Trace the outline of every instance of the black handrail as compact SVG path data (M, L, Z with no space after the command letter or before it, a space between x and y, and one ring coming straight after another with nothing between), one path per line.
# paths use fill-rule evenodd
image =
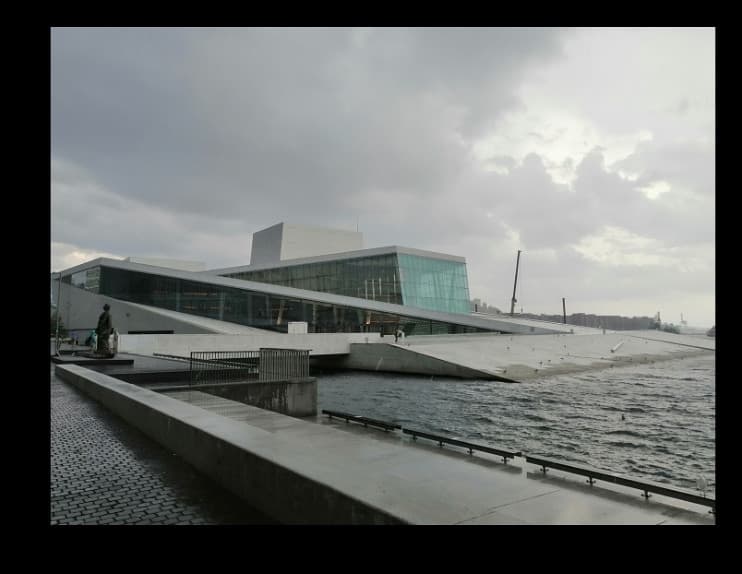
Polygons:
M554 460L526 455L526 462L539 465L543 474L550 468L588 477L588 481L592 487L596 479L641 490L647 500L650 496L650 492L709 507L715 514L715 499L697 494L691 491L646 480L637 480L625 477L621 475L581 465L564 463ZM501 456L506 465L509 458L524 456L522 452L496 448L406 428L402 429L401 425L357 415L323 409L322 413L329 416L343 419L347 422L353 421L368 426L379 427L386 431L397 429L401 429L403 433L411 435L414 441L419 437L435 441L441 447L446 444L467 448L471 456L475 450Z
M522 455L521 451L512 451L471 443L464 441L449 438L409 429L405 428L402 432L413 436L413 440L416 440L418 436L438 442L441 448L444 443L463 447L468 449L470 455L475 450L498 455L503 457L503 462L507 465L507 459Z
M551 468L581 475L588 477L588 481L592 487L595 480L600 480L634 488L640 489L647 500L650 496L650 492L702 505L711 507L711 512L715 512L715 499L703 496L687 490L650 481L643 481L631 479L618 474L608 472L580 465L563 463L549 459L526 455L526 461L540 466L543 473L547 473L547 468Z
M382 429L386 432L396 429L401 429L401 425L397 424L370 418L363 416L354 415L337 411L326 410L323 408L322 413L327 415L331 418L335 417L338 418L345 419L346 423L350 421L357 422L366 426L378 427Z

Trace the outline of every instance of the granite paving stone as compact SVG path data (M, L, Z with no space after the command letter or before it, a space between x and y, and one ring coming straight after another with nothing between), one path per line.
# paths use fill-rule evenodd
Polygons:
M135 524L275 524L274 520L263 515L198 472L179 457L170 452L93 400L55 376L52 363L50 398L51 423L50 460L50 525Z

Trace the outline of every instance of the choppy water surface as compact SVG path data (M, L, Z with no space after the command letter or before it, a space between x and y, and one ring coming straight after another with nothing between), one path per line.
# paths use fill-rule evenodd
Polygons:
M392 421L407 427L479 443L518 449L525 453L574 462L628 475L694 489L698 475L706 478L711 494L715 485L715 357L713 355L608 370L558 376L516 384L488 381L474 381L362 372L318 373L318 408L336 410Z

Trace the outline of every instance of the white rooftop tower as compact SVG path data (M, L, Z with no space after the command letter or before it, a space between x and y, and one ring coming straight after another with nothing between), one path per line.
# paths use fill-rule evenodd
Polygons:
M306 226L293 224L287 224L282 222L253 234L250 266L292 259L345 252L363 249L363 234L359 232Z

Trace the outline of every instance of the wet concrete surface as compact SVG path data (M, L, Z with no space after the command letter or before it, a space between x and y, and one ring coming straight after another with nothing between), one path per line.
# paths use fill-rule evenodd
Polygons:
M246 505L243 501L209 480L180 458L159 445L96 402L56 377L52 363L50 397L51 404L50 467L50 521L52 525L171 525L276 524L273 520Z

